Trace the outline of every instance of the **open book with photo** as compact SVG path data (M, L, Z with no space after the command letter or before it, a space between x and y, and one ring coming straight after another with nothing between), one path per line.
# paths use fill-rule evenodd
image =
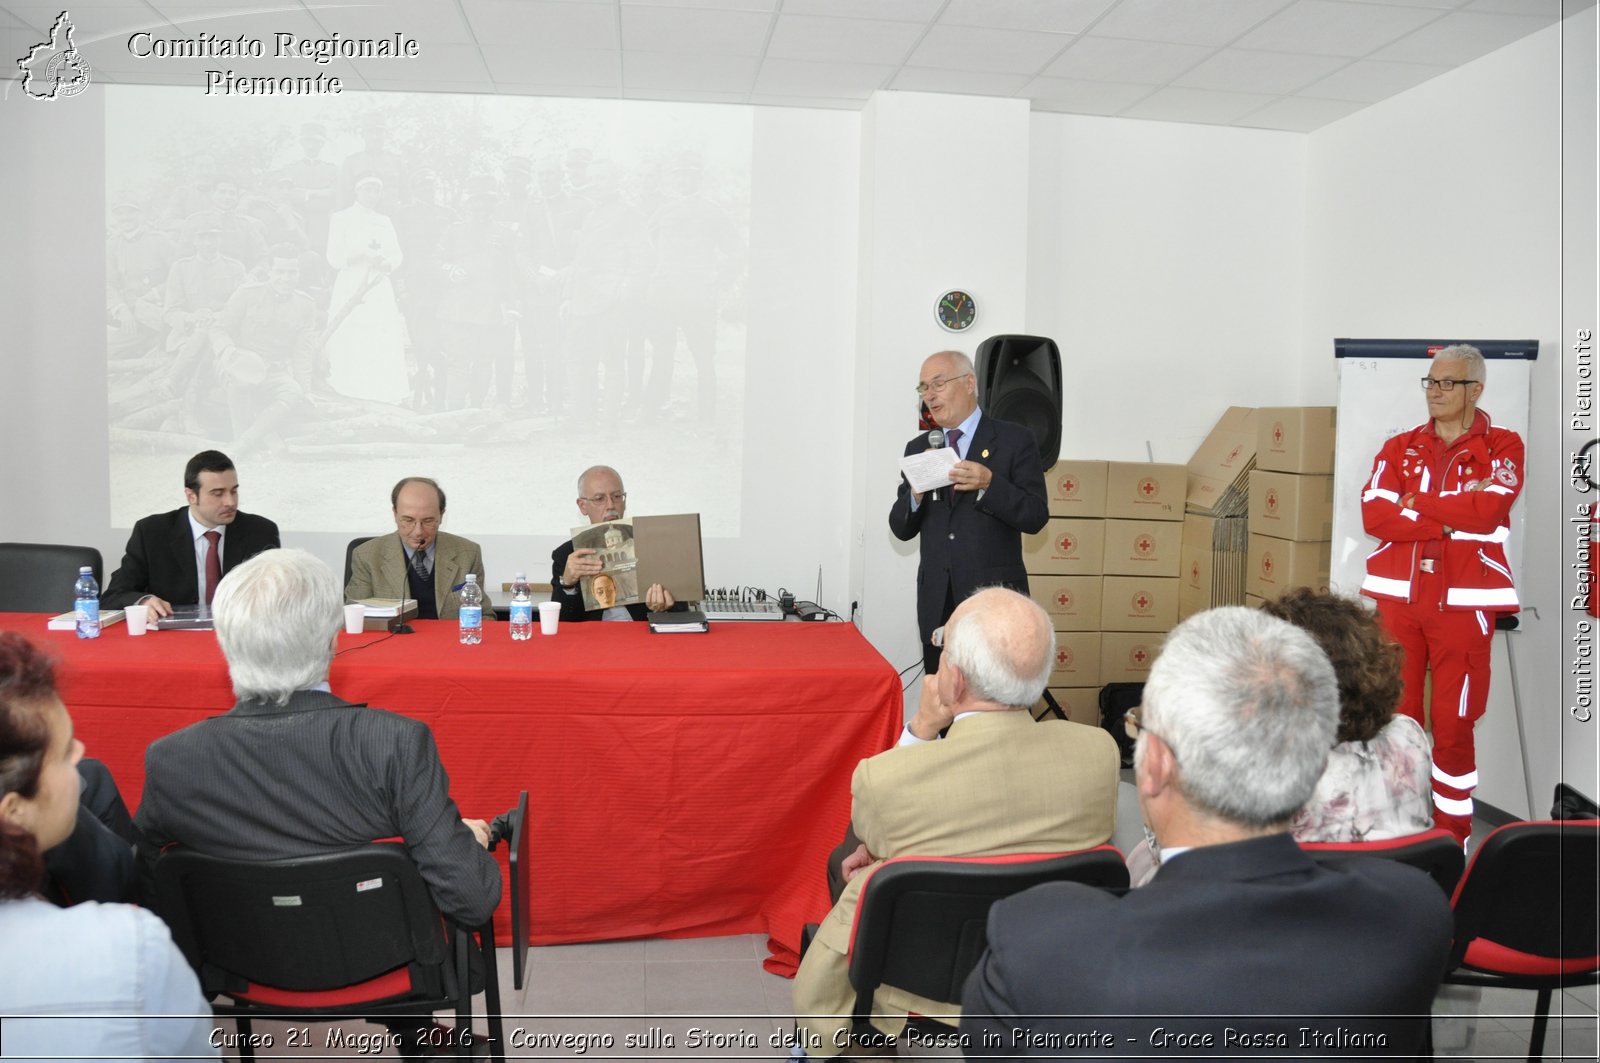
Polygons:
M638 563L632 522L624 519L580 526L571 530L574 549L593 549L602 567L600 573L581 577L580 587L586 612L642 602L644 588L639 585L637 571Z

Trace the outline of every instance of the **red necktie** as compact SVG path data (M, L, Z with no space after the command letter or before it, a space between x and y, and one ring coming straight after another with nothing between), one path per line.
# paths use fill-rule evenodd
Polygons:
M222 575L220 553L221 532L213 529L203 533L209 545L205 565L206 586L204 599L207 606L211 604Z

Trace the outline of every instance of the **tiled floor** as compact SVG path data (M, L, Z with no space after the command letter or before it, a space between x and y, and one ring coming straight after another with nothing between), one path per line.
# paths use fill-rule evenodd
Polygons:
M703 939L638 941L547 947L530 950L524 990L512 990L510 949L498 952L508 1057L584 1062L591 1059L674 1060L782 1059L788 1056L786 1037L792 1030L789 980L767 973L761 966L767 952L762 936L749 935ZM1436 1060L1520 1059L1526 1057L1534 994L1446 986L1435 1003ZM1596 1060L1600 999L1595 986L1564 992L1554 1004L1545 1047L1546 1059ZM287 1024L257 1022L256 1032L274 1035L274 1047L260 1051L259 1058L394 1058L392 1048L377 1054L326 1050L330 1026L308 1027L315 1051L287 1049ZM341 1028L349 1035L382 1034L382 1028L353 1022ZM231 1035L231 1022L219 1027Z

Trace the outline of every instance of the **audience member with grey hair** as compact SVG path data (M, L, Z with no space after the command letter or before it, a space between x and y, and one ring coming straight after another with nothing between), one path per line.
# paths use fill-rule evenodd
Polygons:
M426 723L338 698L328 687L329 663L341 630L341 596L335 575L322 561L300 549L266 551L227 574L214 600L215 624L239 702L230 710L162 738L147 749L145 789L134 823L140 833L139 859L147 877L160 848L174 841L202 853L235 860L284 859L345 850L379 839L400 836L442 911L472 926L486 921L500 900L501 881L497 863L487 852L488 826L481 820L464 820L448 792L448 780L432 735ZM407 1037L418 1033L402 1024L395 1029Z
M1138 730L1134 775L1143 812L1159 843L1164 864L1149 885L1120 897L1075 884L1045 885L994 905L989 918L988 948L966 984L962 1030L972 1046L1004 1046L997 1051L968 1053L998 1058L1059 1054L1048 1045L1092 1030L1116 1039L1104 1054L1149 1054L1153 1029L1190 1055L1407 1055L1418 1047L1451 939L1448 900L1424 872L1378 859L1325 868L1308 859L1287 832L1289 820L1314 790L1333 741L1340 707L1332 666L1309 634L1262 611L1233 607L1196 614L1170 633L1145 687L1145 704L1129 716Z
M844 863L844 889L804 956L795 980L794 1003L809 1055L846 1055L854 992L848 978L849 934L866 873L881 860L910 856L962 856L1062 852L1092 847L1107 841L1113 825L1118 756L1114 742L1103 730L1065 721L1035 722L1027 711L1042 694L1054 653L1054 634L1048 617L1036 603L1009 589L991 588L977 592L958 605L948 621L940 668L924 680L920 703L898 747L859 763L852 782L852 826L860 846ZM949 1015L954 1005L919 998L894 987L883 987L874 1002L875 1024L886 1033L899 1034L907 1012Z

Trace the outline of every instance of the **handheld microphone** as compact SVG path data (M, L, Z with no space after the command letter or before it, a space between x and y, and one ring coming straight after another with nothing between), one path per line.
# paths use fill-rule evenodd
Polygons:
M942 428L934 427L927 434L929 449L937 449L945 447L945 434ZM940 501L939 489L935 488L931 493L931 499L935 502Z

